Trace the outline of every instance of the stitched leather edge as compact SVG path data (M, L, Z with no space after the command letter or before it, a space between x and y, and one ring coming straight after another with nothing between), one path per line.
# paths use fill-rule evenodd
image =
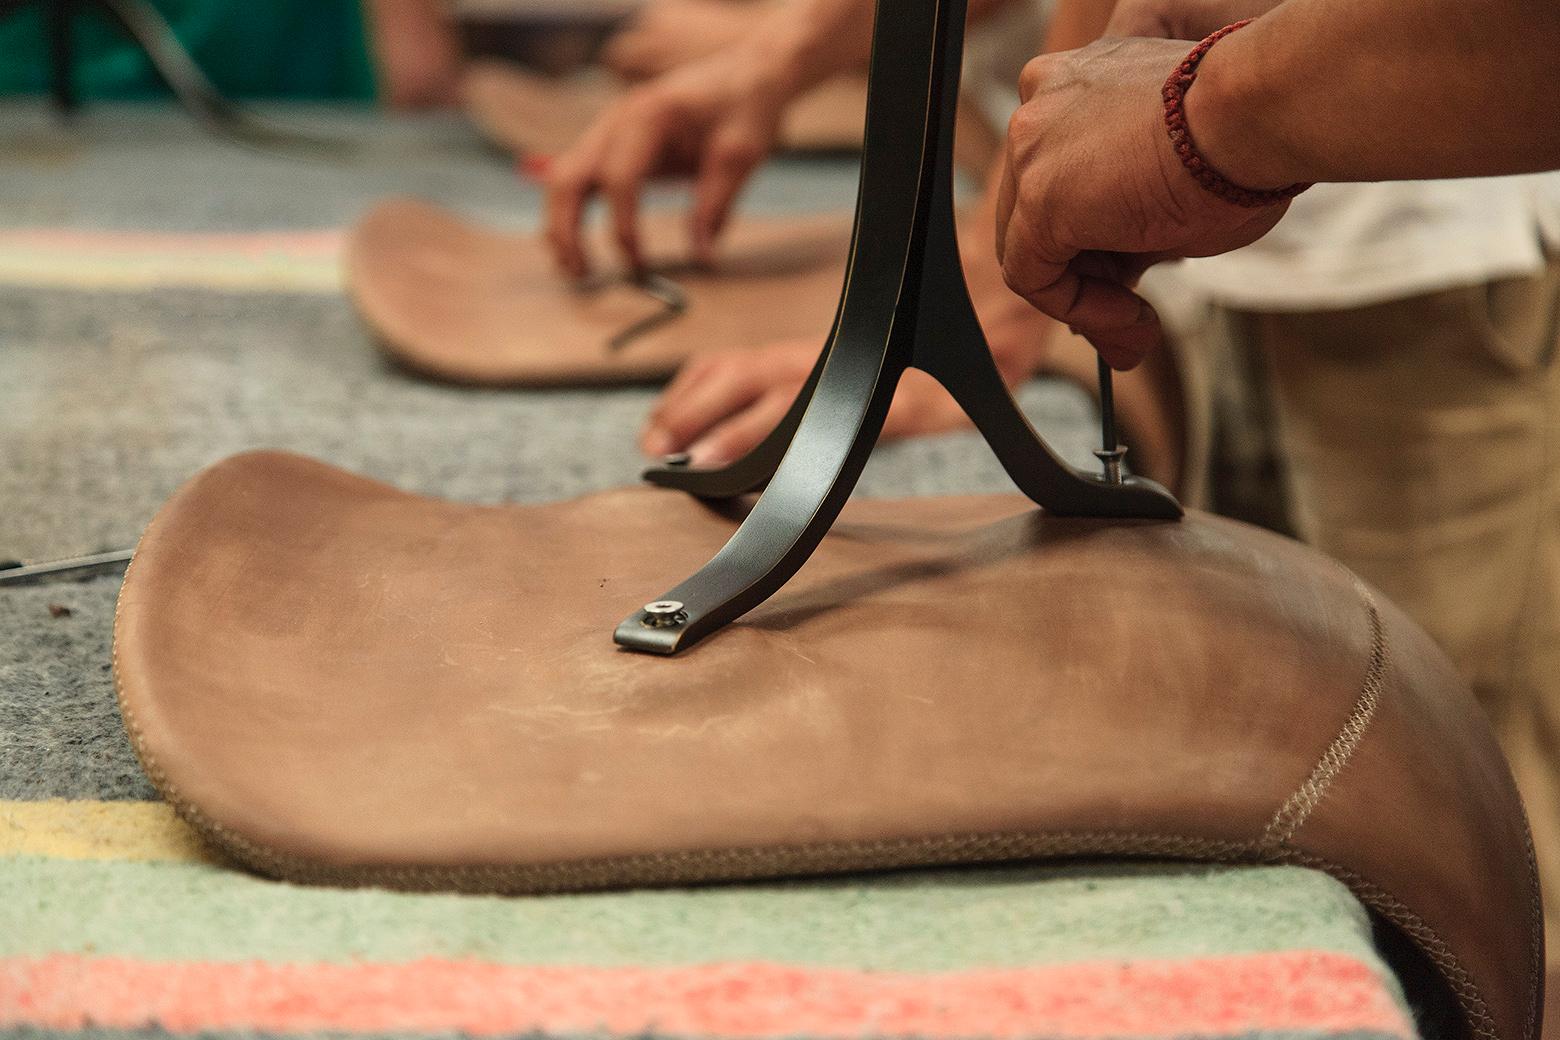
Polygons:
M1354 575L1349 574L1366 610L1371 631L1371 646L1366 674L1359 694L1346 720L1307 777L1277 811L1263 832L1259 842L1265 847L1277 847L1286 844L1302 826L1322 800L1331 784L1343 770L1363 739L1375 715L1383 689L1390 650L1378 604L1370 590Z
M1363 740L1385 690L1390 650L1379 605L1370 588L1348 568L1336 563L1337 569L1349 578L1366 609L1372 633L1372 644L1360 694L1344 723L1303 783L1287 798L1266 827L1259 842L1264 851L1283 861L1324 869L1356 891L1361 898L1421 945L1441 972L1469 1018L1469 1026L1481 1040L1494 1040L1498 1035L1493 1020L1473 978L1437 932L1390 893L1362 876L1289 844L1317 806ZM1543 915L1541 894L1535 880L1529 880L1527 1011L1524 1033L1527 1040L1537 1040L1543 973ZM1536 852L1525 813L1521 825L1530 879L1537 879ZM1512 781L1508 782L1514 798L1521 799Z
M1452 990L1467 1017L1470 1030L1482 1040L1498 1040L1499 1034L1494 1020L1476 982L1438 933L1420 917L1388 891L1363 876L1300 849L1292 849L1278 857L1280 861L1323 870L1344 883L1363 901L1399 928L1420 946L1440 971L1444 980ZM1535 1011L1530 1010L1528 1017L1528 1035L1531 1040Z

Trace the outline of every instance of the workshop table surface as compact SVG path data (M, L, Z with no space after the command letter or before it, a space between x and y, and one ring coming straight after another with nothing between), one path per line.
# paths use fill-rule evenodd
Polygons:
M165 807L136 764L114 705L109 648L118 575L0 588L0 1030L9 1035L425 1035L527 1033L554 1036L1412 1036L1414 1026L1360 904L1335 880L1301 868L1075 863L706 888L519 899L304 888L257 879L217 861ZM538 502L633 482L640 467L633 436L655 391L645 388L535 392L466 390L420 382L382 359L341 294L338 254L344 228L380 196L418 194L497 227L534 227L541 196L455 117L391 118L367 111L301 107L277 115L349 146L327 159L261 153L213 140L162 106L100 106L64 127L34 101L0 105L0 559L46 559L131 545L164 498L206 463L254 446L296 450L418 492L480 502ZM860 485L871 496L1008 491L1006 478L976 436L958 434L881 448ZM748 210L775 214L850 207L856 167L839 159L773 163L748 195ZM1071 460L1088 463L1097 425L1085 392L1044 380L1024 387L1020 399L1039 429Z

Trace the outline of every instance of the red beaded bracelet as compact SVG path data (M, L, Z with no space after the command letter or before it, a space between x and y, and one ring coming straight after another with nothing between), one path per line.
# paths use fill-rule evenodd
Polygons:
M1185 95L1196 79L1196 70L1211 47L1224 37L1249 24L1253 19L1246 19L1221 28L1198 43L1168 78L1162 90L1166 124L1174 150L1185 167L1204 189L1225 200L1244 207L1259 208L1269 206L1291 199L1311 186L1306 182L1278 189L1260 190L1244 188L1231 181L1208 164L1197 149L1188 126L1185 111Z

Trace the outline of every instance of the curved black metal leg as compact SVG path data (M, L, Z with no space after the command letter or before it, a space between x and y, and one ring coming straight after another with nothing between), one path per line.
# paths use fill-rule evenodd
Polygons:
M727 499L762 490L773 477L796 433L808 404L816 392L821 375L839 332L844 300L843 292L841 306L837 311L828 338L806 381L777 426L757 445L743 457L724 466L701 468L667 462L647 468L642 475L643 479L654 485L685 492L704 499ZM862 208L858 200L853 229L852 256L854 252L855 228L859 227Z
M646 474L652 482L721 498L769 485L735 534L706 567L618 625L614 638L622 647L662 654L676 653L747 612L773 594L805 563L843 508L876 442L902 373L914 364L946 385L991 444L1008 473L1031 500L1057 513L1089 516L1175 519L1182 510L1168 491L1141 479L1112 482L1082 474L1055 455L1023 416L1002 381L965 288L953 220L951 153L966 1L962 0L896 0L887 18L880 1L876 26L858 216L836 327L810 381L782 423L758 449L733 466L703 472L662 467ZM906 152L919 141L918 160Z
M946 387L990 445L1004 469L1020 491L1053 514L1075 516L1173 520L1183 516L1182 507L1170 492L1148 479L1129 475L1116 483L1077 470L1060 458L1038 435L1014 401L989 354L982 360L967 360L957 365L936 364L926 369Z
M182 106L204 124L213 129L225 130L244 115L237 105L219 92L174 34L172 28L160 12L144 0L96 0L99 4L144 51L154 70Z
M867 343L854 351L847 346L832 350L789 449L765 491L731 539L700 571L621 623L613 636L620 646L668 655L689 646L763 602L789 580L814 551L843 508L877 440L905 363L885 366L877 362L890 350Z
M144 52L156 74L173 94L178 103L205 128L235 142L258 148L299 150L323 157L338 157L352 151L346 143L272 126L220 93L178 39L164 15L146 0L46 0L45 12L51 59L51 94L61 111L72 112L81 104L74 83L72 36L74 18L90 4L125 32Z
M916 302L903 292L914 261L932 108L933 56L952 6L963 6L928 0L878 20L874 47L919 61L875 61L868 103L886 89L887 97L869 120L860 195L845 285L832 336L820 360L813 394L798 400L792 411L800 411L795 432L762 496L737 532L709 564L655 602L629 616L615 631L616 642L632 649L669 654L690 645L759 604L787 581L812 553L847 500L880 433L891 399L913 350ZM906 142L915 142L920 161L902 155ZM752 476L763 474L757 459Z
M964 283L950 199L934 205L928 225L921 297L923 302L922 321L912 364L933 376L950 392L994 451L1007 474L1031 500L1056 515L1175 520L1184 514L1180 504L1164 487L1143 478L1128 477L1116 483L1077 470L1058 456L1034 429L1011 396L996 365Z
M74 9L76 0L47 0L44 10L48 38L50 75L50 93L56 107L63 115L72 115L79 109L79 103L74 74Z

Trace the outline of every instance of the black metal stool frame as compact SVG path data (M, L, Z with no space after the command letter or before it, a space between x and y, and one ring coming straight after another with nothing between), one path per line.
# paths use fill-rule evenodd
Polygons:
M666 655L685 649L754 608L778 590L809 559L843 508L879 436L899 380L908 367L920 368L941 382L968 414L1019 489L1038 505L1057 515L1174 520L1183 513L1173 496L1157 484L1133 476L1115 484L1069 467L1039 436L1015 404L995 365L965 285L956 236L952 182L953 141L967 0L879 0L874 34L861 179L844 289L830 337L809 379L780 426L748 456L727 467L705 470L669 465L647 471L649 482L708 498L727 498L765 489L741 526L707 566L617 626L615 641L630 649Z

